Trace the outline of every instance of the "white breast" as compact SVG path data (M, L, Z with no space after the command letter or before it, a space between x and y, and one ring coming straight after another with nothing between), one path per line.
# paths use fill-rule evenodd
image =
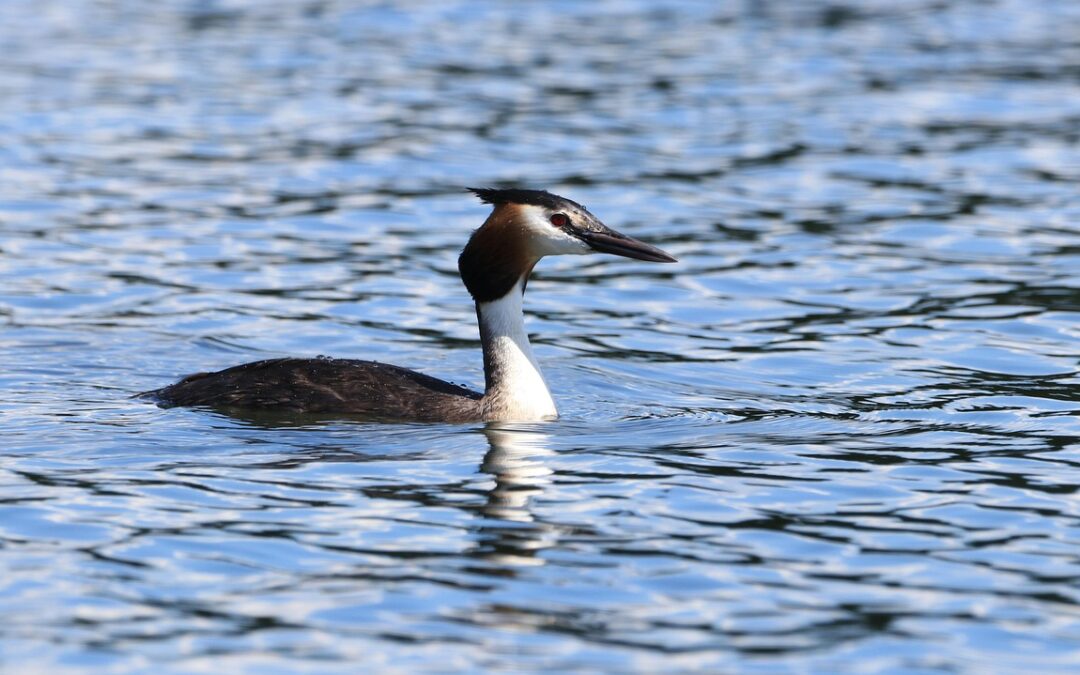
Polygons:
M534 356L524 326L521 282L517 283L505 296L495 301L477 304L485 355L490 371L483 405L485 419L505 421L529 421L555 418L558 414L549 390Z

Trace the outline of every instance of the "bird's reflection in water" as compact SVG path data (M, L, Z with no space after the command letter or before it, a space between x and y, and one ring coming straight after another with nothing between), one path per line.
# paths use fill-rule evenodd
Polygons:
M514 428L498 424L491 424L483 431L489 442L489 448L480 465L480 471L491 476L495 482L487 495L487 502L478 510L484 520L476 528L477 542L474 552L476 557L501 566L503 573L510 574L513 566L542 565L544 561L537 554L551 544L556 534L554 526L538 521L531 509L532 502L550 483L553 472L545 463L545 457L552 455L549 436L539 431Z
M494 479L483 504L467 507L481 518L473 530L476 540L466 553L474 560L483 561L483 568L474 571L485 574L512 575L515 567L542 565L545 561L537 554L554 544L558 534L558 526L538 521L532 510L532 502L551 482L552 472L545 459L555 454L550 446L550 436L533 427L513 426L507 423L489 423L482 430L489 447L479 466L479 472ZM277 430L324 430L327 425L341 424L341 416L331 416L236 409L215 409L216 413L248 427ZM320 443L312 448L296 442L311 454L297 455L263 466L289 467L315 460L322 462L334 461L355 462L363 456L345 448ZM385 498L410 499L425 507L432 505L430 491L417 491L413 485L401 490L381 485L377 496ZM412 437L418 433L415 428L400 427ZM454 500L440 505L452 505L461 508L461 502Z

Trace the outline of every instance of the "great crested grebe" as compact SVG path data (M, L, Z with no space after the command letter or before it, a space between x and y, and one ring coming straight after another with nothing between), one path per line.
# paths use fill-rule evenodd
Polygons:
M170 386L140 394L167 406L190 406L354 415L385 420L441 422L501 421L534 421L558 417L556 407L534 356L524 326L522 300L530 272L541 258L550 255L602 252L652 262L677 262L673 257L659 249L609 229L579 203L544 191L521 189L469 189L483 201L495 207L485 222L473 233L458 260L459 274L475 302L484 359L485 390L483 394L404 368L373 361L327 358L280 358L249 363L216 372L191 375Z

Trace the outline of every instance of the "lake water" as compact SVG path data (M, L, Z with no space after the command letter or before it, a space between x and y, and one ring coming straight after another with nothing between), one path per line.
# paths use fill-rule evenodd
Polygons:
M309 672L499 670L647 671L1076 672L1080 652L1080 4L1069 0L390 2L211 0L6 0L0 10L0 671ZM456 253L487 212L463 186L542 186L581 202L611 226L672 251L681 264L661 266L608 257L547 259L528 288L528 328L563 415L558 422L507 427L398 425L159 408L129 396L192 373L280 355L376 358L479 387L483 379L472 305L456 275Z

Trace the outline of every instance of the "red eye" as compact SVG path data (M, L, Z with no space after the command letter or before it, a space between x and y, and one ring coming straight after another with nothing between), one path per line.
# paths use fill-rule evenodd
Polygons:
M569 218L565 214L561 213L557 213L550 216L550 221L554 226L562 228L569 224Z

